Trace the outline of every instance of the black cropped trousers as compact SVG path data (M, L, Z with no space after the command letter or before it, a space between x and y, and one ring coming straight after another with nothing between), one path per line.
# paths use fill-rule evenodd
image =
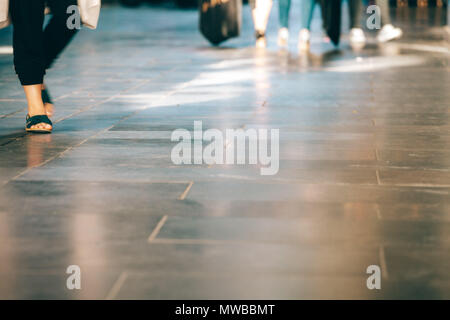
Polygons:
M77 0L14 0L10 2L10 10L13 27L13 36L14 64L16 72L22 85L29 85L42 84L46 70L48 69L71 40L76 33L77 29L70 30L67 26L67 20L74 12L67 13L69 6L77 4ZM45 17L44 12L46 6L50 8L51 14L51 18L44 30L43 27Z

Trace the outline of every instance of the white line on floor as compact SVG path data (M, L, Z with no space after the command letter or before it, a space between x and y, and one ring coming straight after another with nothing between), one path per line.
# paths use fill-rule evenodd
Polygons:
M109 292L108 293L105 299L106 300L114 300L125 282L128 277L128 273L124 271L124 272L121 273Z
M378 149L376 148L375 147L375 152L376 160L379 161L380 160L379 157Z
M380 209L378 204L375 204L375 209L377 216L378 220L382 220L383 219L381 213Z
M179 200L184 200L187 196L191 188L194 183L192 180L187 187L181 195L180 194Z
M154 241L159 233L161 229L164 225L168 218L167 214L166 216L165 214L158 223L157 225L148 238L148 242L150 243Z

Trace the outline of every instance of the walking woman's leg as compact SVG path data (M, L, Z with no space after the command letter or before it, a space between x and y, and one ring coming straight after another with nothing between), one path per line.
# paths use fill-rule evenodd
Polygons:
M291 4L291 0L279 0L279 17L280 27L283 28L288 28L289 24L289 15Z
M266 45L265 33L270 13L272 6L272 0L254 0L250 3L252 3L252 15L254 24L256 39L256 47L265 47Z
M348 0L350 20L350 25L351 31L350 29L349 39L352 47L357 48L364 45L366 41L366 38L362 28L362 0Z
M382 27L380 31L377 36L377 40L380 42L385 42L397 39L401 37L403 33L401 29L393 26L391 22L389 7L389 3L388 0L376 0L375 4L380 8L381 21Z
M322 21L322 26L323 30L327 30L328 28L328 24L326 11L324 5L324 0L320 1L318 1L318 2L320 6Z
M67 13L67 9L69 6L77 4L77 0L47 0L52 14L52 18L46 27L44 33L44 41L45 63L46 69L50 68L59 55L70 42L78 30L76 29L69 29L67 26L67 21L72 13Z
M255 0L255 5L252 11L252 12L254 23L255 30L258 32L265 33L268 21L272 6L272 0Z
M301 13L301 29L306 29L310 30L312 21L315 4L315 0L302 0Z
M389 5L388 0L376 0L375 3L380 9L381 21L383 26L384 25L391 24L391 20L390 16Z
M299 33L298 42L298 47L301 52L305 51L309 51L310 43L310 31L311 25L315 4L315 0L301 0L301 29Z
M68 6L77 5L77 0L46 0L51 9L52 17L45 29L44 34L44 42L45 64L46 70L50 68L54 62L69 43L77 32L77 29L69 29L67 26L67 21L71 13L67 13ZM53 106L48 89L43 84L43 94L45 107L49 116L53 115ZM69 12L73 12L70 9Z
M38 115L46 115L46 113L42 99L42 85L45 72L45 56L43 42L43 32L42 30L44 18L44 0L15 0L10 2L10 9L13 26L13 34L14 64L16 72L24 89L28 104L28 115L31 117ZM51 125L46 123L38 123L30 127L33 129L51 129Z
M361 20L362 14L362 0L348 0L349 11L350 19L350 27L351 29L356 28L362 28Z
M279 0L279 21L280 27L278 33L278 38L277 42L279 47L286 48L288 44L289 33L288 29L289 25L289 16L291 4L291 0Z

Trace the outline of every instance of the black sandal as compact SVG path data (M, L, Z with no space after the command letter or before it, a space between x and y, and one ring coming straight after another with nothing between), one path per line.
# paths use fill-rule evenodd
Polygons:
M51 133L53 129L34 128L30 128L33 126L41 123L45 123L50 125L52 126L53 125L51 121L48 117L47 115L38 115L31 117L27 114L26 121L26 128L25 128L27 132L38 133Z

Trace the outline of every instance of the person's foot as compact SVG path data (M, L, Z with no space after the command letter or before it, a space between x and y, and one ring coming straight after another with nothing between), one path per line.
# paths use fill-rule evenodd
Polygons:
M54 113L54 107L53 102L47 89L43 83L42 88L42 98L46 112L46 113L48 117L52 117Z
M47 115L47 112L44 106L43 105L41 106L33 106L28 108L28 115L30 118L34 116L41 115ZM52 130L52 126L50 124L44 123L38 123L30 127L30 129L35 130Z
M309 51L310 47L310 31L307 29L303 29L299 31L298 45L299 51L304 52Z
M352 28L350 31L349 39L351 44L357 44L362 45L360 44L365 44L366 40L365 34L361 28Z
M331 43L331 40L326 31L327 30L323 30L323 33L322 38L324 43Z
M255 32L256 42L256 48L265 48L267 44L266 40L265 33L261 31L257 31Z
M278 46L284 48L288 46L288 44L289 32L287 28L280 28L278 34Z
M46 103L44 106L46 111L46 113L49 118L53 117L54 113L54 105L50 103Z
M388 24L383 26L379 33L377 37L377 40L382 43L397 39L401 37L403 33L401 29L395 27L391 24Z

